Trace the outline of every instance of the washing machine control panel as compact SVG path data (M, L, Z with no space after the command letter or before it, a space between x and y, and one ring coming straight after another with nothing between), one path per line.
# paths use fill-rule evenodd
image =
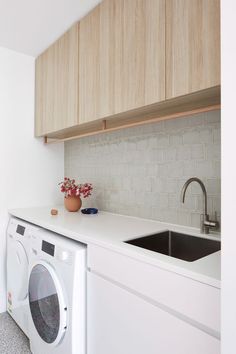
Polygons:
M43 239L42 244L41 250L46 253L54 257L55 251L55 245L44 240Z
M39 232L31 235L31 245L30 243L31 253L32 257L41 257L44 259L49 261L53 259L67 264L72 265L75 257L74 254L74 250L71 250L70 245L68 248L66 243L59 237L61 236L55 237L54 234L52 238L51 234L47 231L41 230Z
M18 224L16 228L16 233L21 235L24 236L25 231L25 227L19 224Z
M70 261L71 255L69 251L61 248L57 246L57 248L55 245L44 240L42 240L42 243L41 250L46 253L53 257L54 257L61 261L66 262Z
M7 233L10 238L18 240L19 239L20 240L24 238L25 240L31 238L32 230L34 230L34 232L39 229L39 227L28 224L26 222L13 218L11 218L9 224L8 223Z
M65 262L70 260L70 254L69 252L65 250L59 249L57 253L57 258L62 261L66 261Z

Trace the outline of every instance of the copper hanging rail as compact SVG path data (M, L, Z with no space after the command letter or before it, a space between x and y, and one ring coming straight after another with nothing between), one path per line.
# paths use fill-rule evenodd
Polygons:
M99 134L112 132L123 129L130 128L162 121L167 120L184 117L195 115L201 113L218 110L222 107L219 103L214 105L208 106L187 111L169 114L164 116L145 119L145 116L142 120L131 123L127 123L115 126L109 128L108 123L109 125L109 120L104 119L96 123L101 124L101 128L96 129L85 133L82 132L73 136L66 137L62 138L57 138L45 136L44 141L45 144L49 144L61 142L64 142L81 138L86 137L97 135Z

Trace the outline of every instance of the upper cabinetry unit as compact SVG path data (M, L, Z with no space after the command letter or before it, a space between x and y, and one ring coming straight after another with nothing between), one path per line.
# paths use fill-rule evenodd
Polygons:
M168 99L220 85L220 0L166 0L166 98Z
M79 100L80 104L79 107L80 123L91 121L100 118L100 105L99 98L101 94L100 91L100 68L101 64L99 55L100 51L100 42L101 38L100 33L100 5L96 7L96 8L80 21L80 28L79 41L80 45L79 60L79 70L80 74L79 79Z
M100 131L104 129L117 129L121 127L169 117L220 103L220 0L104 0L99 5L63 36L36 60L36 135L62 139Z
M36 68L35 101L35 132L36 136L41 136L73 126L79 123L78 116L78 87L79 69L78 65L79 45L79 24L77 23L36 59Z
M80 22L80 53L79 57L80 77L80 122L86 122L124 112L165 100L165 0L104 0L98 7Z

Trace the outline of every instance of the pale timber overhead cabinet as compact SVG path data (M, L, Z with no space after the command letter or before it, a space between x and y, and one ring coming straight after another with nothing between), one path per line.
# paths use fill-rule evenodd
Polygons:
M209 110L219 108L220 98L220 0L104 0L93 10L36 59L36 136L58 139L69 139L79 136L117 129L127 126L183 115L189 112Z
M51 132L55 132L68 127L73 126L79 123L78 118L78 73L79 69L78 64L78 38L79 24L76 24L61 37L42 54L36 60L36 109L35 113L36 117L35 121L36 135L40 136L45 135Z
M80 100L80 122L86 122L124 112L165 100L165 0L159 0L130 0L106 0L80 22L80 53L79 57L80 77L80 90L79 94Z
M220 2L216 0L166 0L166 98L168 99L220 85Z

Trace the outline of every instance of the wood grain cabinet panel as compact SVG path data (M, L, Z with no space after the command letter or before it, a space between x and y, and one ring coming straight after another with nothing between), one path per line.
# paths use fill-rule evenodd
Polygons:
M78 56L79 44L78 40L79 24L76 24L36 59L36 88L35 129L35 136L41 136L67 128L78 124L78 77L79 73Z
M99 100L102 93L100 93L99 80L100 79L99 70L101 64L100 59L100 6L98 6L80 21L80 25L79 44L80 46L79 57L79 109L80 123L83 123L95 120L99 118L100 103Z
M106 67L110 70L110 74L104 77L112 77L113 87L113 108L115 114L145 106L154 103L159 102L165 99L165 2L162 0L106 0L102 3L101 10L109 6L110 16L109 14L110 24L107 29L107 22L103 21L104 27L103 32L109 32L110 36L109 44L110 48L104 55L109 55L110 65Z
M104 0L100 5L80 22L80 88L79 92L80 98L80 122L86 122L124 112L164 100L165 96L165 0Z
M215 86L220 85L220 0L166 0L166 97L167 99L187 94Z
M220 67L220 0L103 0L100 4L62 36L36 59L36 91L35 132L36 136L45 136L53 138L69 138L83 133L87 133L109 127L111 128L128 125L136 120L145 121L149 118L193 109L219 103ZM100 122L106 118L106 125ZM203 99L198 95L201 91ZM183 104L183 97L187 99Z

